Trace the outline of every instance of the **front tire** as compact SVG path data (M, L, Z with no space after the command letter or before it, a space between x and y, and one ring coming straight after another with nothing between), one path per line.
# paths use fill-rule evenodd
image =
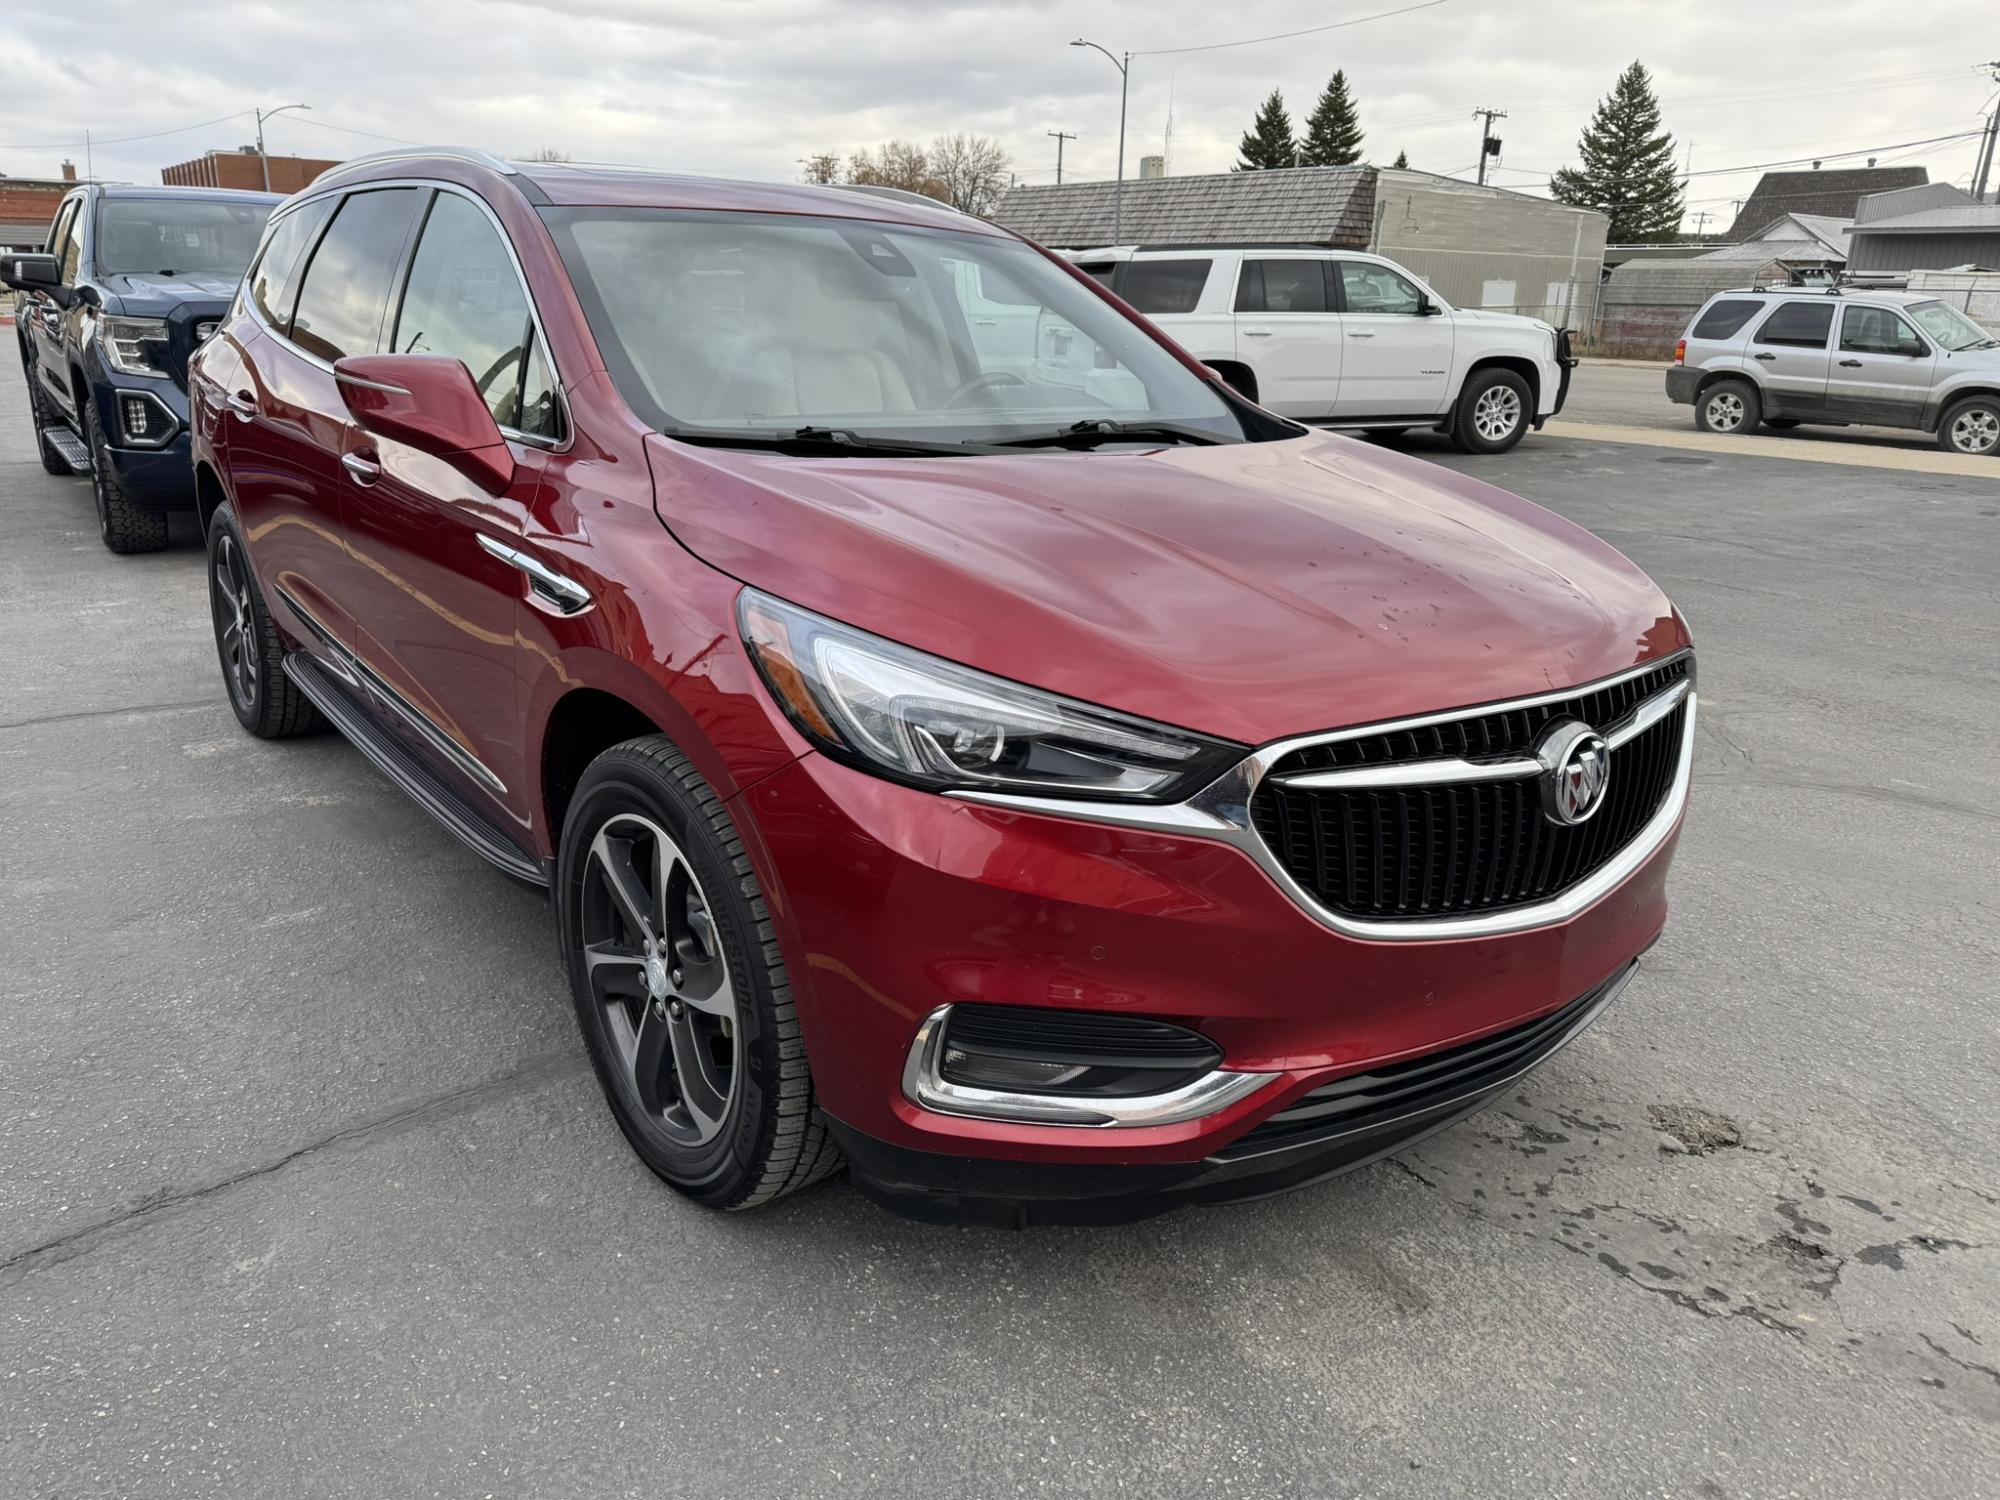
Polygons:
M209 594L218 654L233 713L248 732L262 739L284 738L312 732L324 722L318 710L283 671L284 647L269 616L231 506L225 503L214 512L208 531Z
M1473 454L1494 454L1508 451L1520 442L1531 420L1533 400L1529 385L1521 376L1509 370L1496 368L1477 372L1461 391L1451 429L1452 440L1462 451Z
M87 389L79 389L78 400L83 412L84 436L91 457L91 479L101 537L107 548L118 555L162 551L169 543L167 515L142 508L131 502L111 467L94 400Z
M580 780L564 824L558 855L557 910L563 954L581 1029L604 1095L621 1130L644 1164L676 1190L709 1207L734 1211L758 1206L826 1177L840 1165L839 1152L819 1115L790 987L765 899L727 810L688 760L661 735L618 744L594 761Z
M1938 428L1938 444L1947 452L1969 456L2000 456L2000 399L1984 396L1975 396L1959 401L1947 410Z
M1738 436L1755 430L1760 421L1761 404L1756 387L1741 379L1725 379L1715 382L1698 396L1695 408L1695 419L1698 430L1719 435Z

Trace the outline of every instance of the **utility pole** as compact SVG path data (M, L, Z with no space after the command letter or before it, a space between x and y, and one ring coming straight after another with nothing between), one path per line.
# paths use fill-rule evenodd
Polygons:
M1129 67L1133 55L1130 51L1124 52L1122 60L1098 44L1080 38L1071 42L1070 46L1090 48L1101 52L1121 74L1121 96L1117 178L1114 197L1114 243L1123 243L1122 224L1123 170L1129 87Z
M86 181L94 181L94 163L91 144L91 130L86 129Z
M1057 130L1045 132L1045 134L1056 139L1058 143L1057 151L1056 182L1059 186L1063 179L1063 146L1065 141L1078 138L1073 134Z
M1499 156L1501 142L1491 134L1494 120L1508 118L1507 112L1487 107L1479 107L1472 112L1472 118L1483 119L1481 148L1478 163L1477 181L1480 186L1486 183L1488 158Z
M253 111L256 117L256 140L263 180L263 191L270 192L270 176L264 138L263 126L265 121L279 114L293 110L309 110L309 106L302 103L295 103L269 111L258 108Z
M1995 159L1996 147L2000 147L2000 100L1996 100L1995 106L1987 125L1974 173L1972 192L1975 199L1983 201ZM2000 60L1984 65L1996 82L2000 82Z
M1699 210L1694 216L1696 221L1695 234L1697 241L1701 240L1704 236L1705 225L1711 214L1706 210Z

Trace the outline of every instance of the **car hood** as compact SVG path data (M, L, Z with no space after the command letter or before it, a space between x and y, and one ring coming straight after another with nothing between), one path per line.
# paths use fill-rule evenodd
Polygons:
M164 316L179 307L193 302L226 304L234 297L241 277L191 272L173 275L160 275L119 273L102 277L100 283L105 292L117 300L118 306L113 311L132 316Z
M951 459L813 459L649 441L659 515L682 544L716 568L804 607L953 660L1078 698L1246 743L1573 686L1679 648L1687 639L1662 592L1622 555L1577 526L1485 483L1359 441L1318 434L1281 442Z
M1454 309L1454 320L1476 322L1484 326L1504 326L1525 331L1553 332L1553 326L1543 320L1516 314L1495 312L1481 309Z

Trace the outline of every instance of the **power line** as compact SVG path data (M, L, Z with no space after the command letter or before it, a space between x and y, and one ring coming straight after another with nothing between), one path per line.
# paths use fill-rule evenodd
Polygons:
M1282 33L1230 42L1134 52L1133 56L1159 56L1223 50L1312 35L1403 15L1445 4L1449 0L1422 0L1422 3L1339 22Z
M93 135L88 138L71 141L33 143L12 145L0 149L23 151L42 150L81 149L86 146L114 145L178 134L205 128L253 113L252 109L243 109L224 116L188 125L112 138L100 138Z

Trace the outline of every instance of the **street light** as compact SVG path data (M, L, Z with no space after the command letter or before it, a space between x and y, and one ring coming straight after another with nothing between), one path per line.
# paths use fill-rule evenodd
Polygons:
M278 115L293 110L309 111L310 106L303 103L294 103L270 111L256 110L256 126L257 146L262 170L264 191L269 192L271 188L268 161L265 149L263 126L265 121Z
M1069 44L1075 47L1088 47L1098 51L1117 68L1121 76L1121 97L1117 180L1114 197L1114 243L1123 244L1122 225L1122 198L1127 99L1129 86L1129 65L1132 54L1127 51L1122 60L1098 44L1079 38Z

